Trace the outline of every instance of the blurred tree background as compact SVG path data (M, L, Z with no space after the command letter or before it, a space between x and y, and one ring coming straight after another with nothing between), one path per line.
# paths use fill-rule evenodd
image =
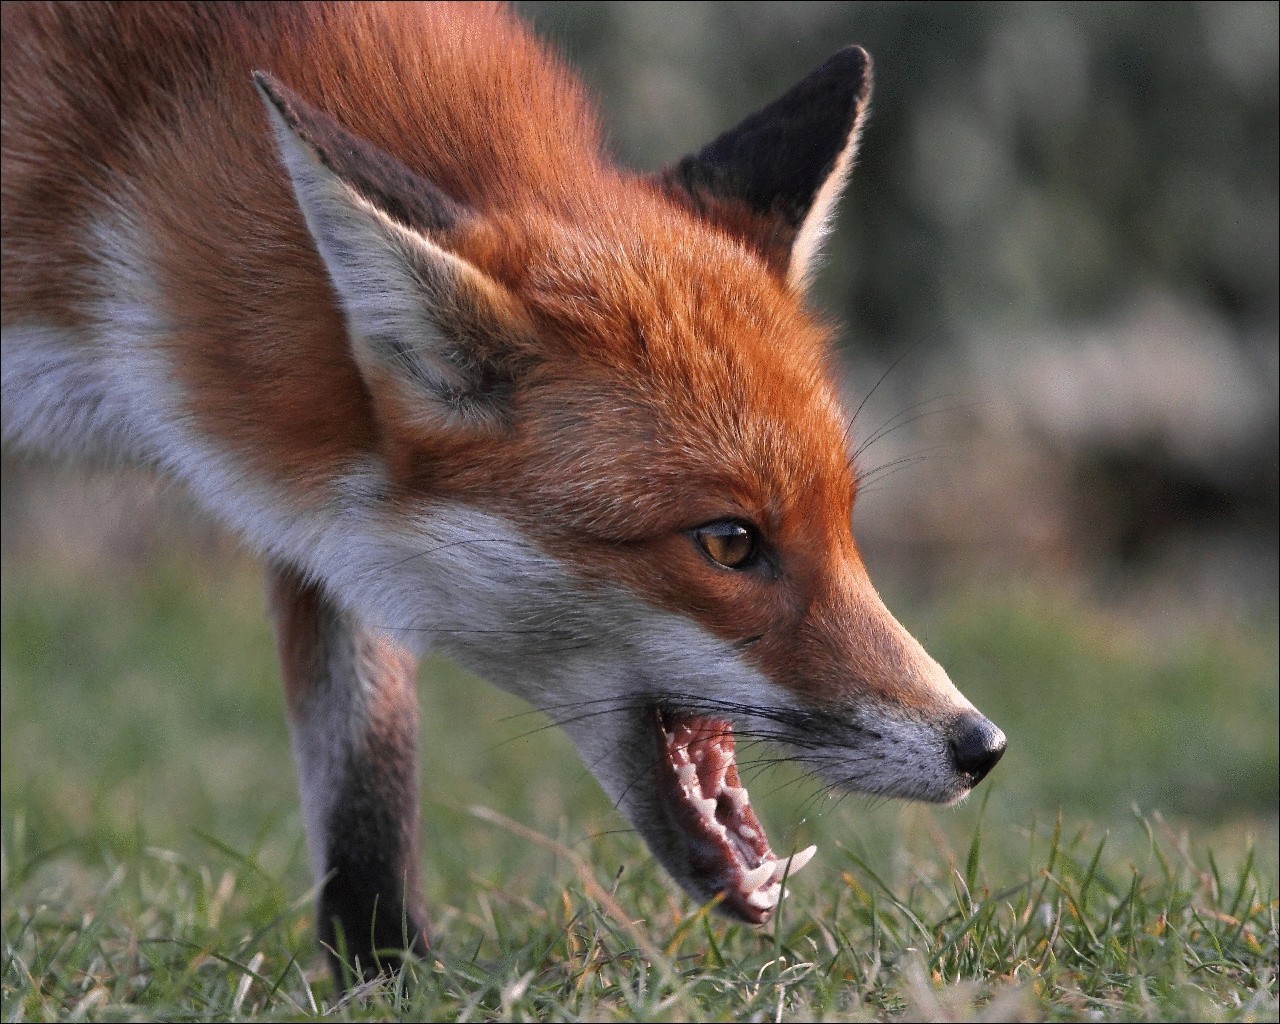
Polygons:
M1277 3L570 3L517 4L599 94L614 150L630 166L654 169L696 148L789 87L846 43L861 43L876 61L872 111L812 301L838 321L867 482L854 523L873 578L897 613L1014 741L994 783L1015 821L1065 805L1123 817L1134 802L1218 821L1238 814L1276 826L1277 410ZM171 803L174 826L235 836L280 807L296 813L257 571L182 501L140 473L86 474L5 457L3 499L6 812L50 822L78 803L61 792L144 792L152 818ZM449 751L423 770L435 778L536 780L546 768L502 772L463 756L488 757L480 740L427 746ZM181 749L152 780L164 735L175 748L209 748L198 770ZM486 695L473 730L500 699ZM441 688L422 686L428 710Z
M961 574L1079 570L1113 584L1159 579L1199 601L1274 601L1277 584L1277 4L1273 3L524 3L519 5L601 92L615 150L633 167L656 167L701 144L786 89L840 46L859 42L876 61L871 115L814 301L842 324L855 405L901 356L859 420L864 441L897 414L863 459L866 468L885 466L886 484L859 514L864 543L884 552L892 573L936 580L942 561Z
M1106 597L1161 590L1162 600L1234 608L1276 602L1278 505L1277 60L1276 3L524 3L516 5L600 94L611 143L623 163L655 168L697 147L788 88L841 46L855 41L872 52L876 83L857 167L840 209L813 301L840 324L853 408L887 375L859 415L857 435L869 445L859 462L872 478L858 509L858 532L882 586L908 591L1011 575L1079 579ZM5 458L4 550L110 529L108 548L146 546L137 515L100 516L91 529L43 495L50 484L45 469Z

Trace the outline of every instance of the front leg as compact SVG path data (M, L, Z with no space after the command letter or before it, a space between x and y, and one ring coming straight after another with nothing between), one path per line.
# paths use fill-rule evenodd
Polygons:
M416 661L380 631L362 625L317 587L288 570L269 570L270 598L282 668L307 839L314 874L321 887L318 899L318 933L340 986L346 979L341 955L359 979L399 965L404 950L421 956L429 945L417 875L419 820L418 803Z

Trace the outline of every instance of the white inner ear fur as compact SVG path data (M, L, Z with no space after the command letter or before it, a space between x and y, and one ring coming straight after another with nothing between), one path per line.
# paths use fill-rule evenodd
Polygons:
M819 188L793 245L787 276L787 284L798 291L810 286L821 246L831 229L836 204L844 188L855 160L867 107L864 102L859 108L852 127L830 173Z
M467 360L450 359L458 340L447 337L438 309L455 306L462 293L493 294L499 287L471 264L444 249L425 236L401 224L364 199L324 164L312 147L296 134L270 100L264 97L282 159L300 207L345 315L352 350L362 373L387 372L409 391L424 416L451 414L446 397L466 391L469 383L461 367Z

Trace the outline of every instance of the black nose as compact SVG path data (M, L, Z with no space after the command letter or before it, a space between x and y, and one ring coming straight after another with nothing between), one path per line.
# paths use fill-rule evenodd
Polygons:
M952 727L949 746L953 761L958 771L969 776L974 786L983 779L1000 760L1006 748L1006 738L1001 730L980 714L972 713L960 717Z

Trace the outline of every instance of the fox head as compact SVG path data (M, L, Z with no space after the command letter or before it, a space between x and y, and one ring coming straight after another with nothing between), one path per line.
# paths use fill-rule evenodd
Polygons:
M630 175L598 159L545 195L517 186L495 196L452 196L265 73L255 76L311 247L330 281L374 424L378 481L361 499L350 549L316 571L367 619L415 646L433 642L488 679L531 700L567 730L598 779L662 864L691 894L751 923L769 918L784 875L810 856L779 860L752 810L734 760L736 739L776 742L832 787L947 803L963 798L999 760L1006 742L881 603L861 562L850 524L857 479L847 443L849 424L833 383L830 331L806 308L804 290L833 207L853 162L869 91L870 62L863 50L848 47L763 110L659 175Z

